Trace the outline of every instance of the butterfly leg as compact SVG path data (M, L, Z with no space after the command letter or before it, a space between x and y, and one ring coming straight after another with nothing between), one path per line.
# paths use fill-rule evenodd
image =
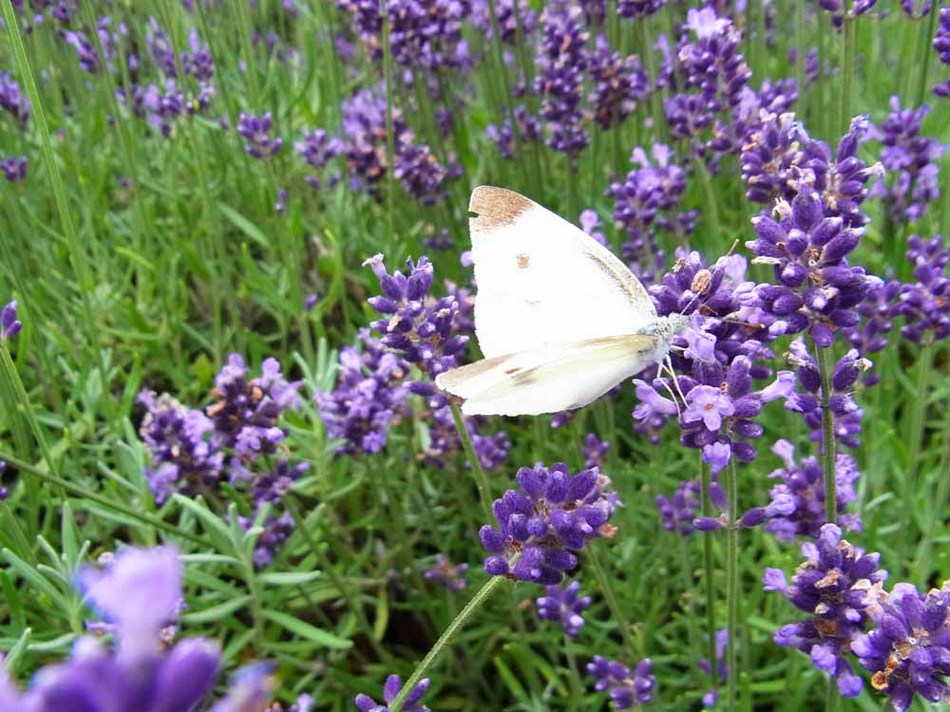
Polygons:
M670 395L673 402L676 408L678 420L682 413L680 407L680 402L677 398L677 394L671 389L666 379L661 378L664 371L664 366L668 369L673 378L676 389L685 404L685 398L682 393L676 380L675 372L673 372L671 363L667 364L661 361L658 365L656 380L660 380L664 387ZM667 356L666 361L669 362L669 357Z

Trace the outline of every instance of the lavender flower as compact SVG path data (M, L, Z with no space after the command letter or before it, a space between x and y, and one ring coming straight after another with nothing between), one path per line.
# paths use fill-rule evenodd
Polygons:
M454 566L444 554L438 554L435 559L434 566L424 572L424 577L429 580L437 582L449 591L457 592L467 588L468 582L464 576L469 567L468 563L461 563Z
M585 459L585 468L600 467L603 465L603 460L610 448L610 443L599 439L597 435L593 433L587 433L582 450L582 453Z
M890 221L897 222L904 219L911 221L918 220L925 214L928 204L937 200L940 196L938 179L939 167L938 162L946 147L934 139L921 135L921 122L929 111L929 107L925 105L916 110L902 109L897 96L891 98L890 104L891 112L872 136L883 144L880 159L890 178L888 187L883 181L876 183L872 195L883 197Z
M675 532L684 536L691 534L694 530L694 522L701 505L701 483L696 480L680 482L672 498L662 495L658 495L655 501L660 514L662 526L665 530Z
M271 112L266 112L262 117L242 112L239 116L237 131L246 141L245 150L251 156L258 159L265 159L279 152L283 144L282 137L271 137Z
M658 12L666 4L666 0L619 0L617 11L620 17L642 19Z
M857 308L861 318L860 325L842 330L850 343L861 354L869 354L881 351L888 344L887 335L893 330L893 318L896 313L895 306L903 286L898 280L885 281L876 279L869 290L865 299ZM881 372L872 372L865 375L863 381L866 386L873 385L881 380Z
M0 311L0 340L7 341L17 335L22 328L22 323L17 317L17 300L11 300Z
M27 171L27 160L26 156L15 157L13 156L8 156L0 160L0 171L2 171L6 180L10 182L21 182L25 180Z
M783 626L774 633L774 640L778 645L794 647L809 654L814 665L836 678L841 695L852 697L859 694L863 685L862 679L855 674L846 656L851 650L853 644L863 632L869 618L873 592L887 576L887 572L877 568L880 554L867 554L843 540L838 526L829 523L822 526L816 543L803 543L802 553L806 560L798 569L789 586L781 570L767 568L764 576L765 590L779 590L794 606L812 616L805 620Z
M486 136L496 144L500 154L503 158L510 159L514 157L515 140L521 145L525 142L532 142L540 140L542 133L542 127L540 121L535 117L529 114L526 108L522 105L517 105L514 110L515 129L508 119L499 126L489 125L486 129Z
M841 217L827 215L825 203L811 187L803 185L791 204L779 200L774 211L776 219L762 215L752 221L759 238L745 243L756 256L754 262L772 265L776 284L762 284L745 296L744 306L756 308L778 320L772 329L794 334L808 330L818 347L827 349L832 343L837 328L853 326L860 320L855 308L865 299L872 283L863 268L849 266L846 256L859 244L864 228L847 227Z
M910 17L915 18L919 18L924 17L929 14L932 8L932 0L900 0L900 5L903 12Z
M908 323L900 329L903 336L915 343L930 343L950 337L950 276L947 272L947 266L950 262L950 252L944 246L940 234L927 241L914 234L908 240L907 258L915 268L913 274L917 282L901 286L898 302L894 309L895 313L905 317Z
M723 628L716 631L715 638L715 650L717 674L717 679L711 680L712 686L702 697L703 706L707 708L713 708L718 701L718 687L728 680L730 672L725 660L725 653L729 637L728 629ZM699 667L707 676L712 677L712 665L708 659L704 658L699 661Z
M264 710L269 699L273 684L272 679L273 666L268 663L254 663L242 667L229 679L229 688L226 695L214 705L210 712L252 712L256 710Z
M388 705L395 700L402 688L402 682L400 677L394 674L387 677L383 690L384 704L380 704L368 696L361 693L356 696L355 703L360 712L388 712ZM428 678L423 678L413 689L406 698L401 708L401 712L428 712L430 708L419 704L421 699L428 689L430 682Z
M590 97L595 122L603 129L609 129L622 123L648 95L648 79L636 55L630 55L624 58L617 52L611 50L606 38L602 35L598 35L595 41L595 48L589 58L589 71L594 90Z
M632 674L628 667L619 662L596 655L591 663L587 665L587 670L596 681L595 690L608 692L615 709L628 709L650 702L656 679L652 672L652 662L648 657L637 664Z
M939 15L939 24L933 42L933 47L943 64L950 65L950 8L941 8ZM944 82L936 84L933 88L933 93L937 96L945 98L950 97L950 78Z
M609 479L594 468L571 475L564 463L558 463L550 467L520 468L517 479L524 493L509 489L502 498L495 500L493 507L497 529L485 524L479 532L482 545L491 555L485 560L484 570L491 575L503 575L514 579L546 584L557 584L563 579L563 572L571 570L577 565L577 556L572 552L582 549L589 539L599 536L612 536L614 530L607 524L618 503L615 495L605 492Z
M393 421L404 413L408 388L403 382L409 368L409 364L384 348L364 330L360 334L362 352L353 347L344 347L339 354L340 374L334 391L317 394L316 401L329 438L342 441L336 448L336 454L375 453L385 446L389 428Z
M31 104L18 85L7 72L0 72L0 107L12 115L22 129L26 126L31 112Z
M177 619L181 603L182 567L176 549L169 547L158 547L150 549L137 549L129 547L119 552L105 572L94 568L83 568L79 574L79 580L89 602L108 620L114 624L120 648L120 655L130 662L143 661L158 652L159 632Z
M144 390L138 396L137 401L144 404L148 409L139 431L142 438L151 451L153 465L144 469L150 490L154 495L159 506L175 492L196 493L215 486L222 473L225 455L216 445L212 445L205 436L213 429L213 422L199 410L189 410L166 394L159 397L152 391Z
M565 587L558 585L550 585L545 588L545 596L539 597L535 600L540 618L561 624L566 635L570 638L574 638L585 623L581 613L589 607L591 600L590 596L578 597L580 586L579 581L573 581Z
M774 470L768 477L782 481L771 488L770 492L773 502L780 499L794 502L794 510L771 518L764 530L773 533L780 541L792 541L796 536L815 538L819 536L821 527L826 521L824 511L824 487L820 465L816 457L804 458L799 466L794 459L794 445L780 438L771 449L785 462L785 467ZM837 453L835 465L836 496L838 523L847 530L861 532L861 521L858 514L844 514L847 505L855 500L857 496L854 485L860 476L855 460L847 453Z
M515 44L518 38L519 28L524 37L530 36L537 27L538 13L530 7L526 0L495 0L495 13L501 42L508 44ZM491 21L490 8L488 0L473 0L472 5L471 23L489 40L494 39L494 28Z
M343 143L337 138L329 136L322 128L304 133L301 141L295 143L294 148L306 164L320 171L324 170L329 162L343 151ZM308 183L316 189L321 185L317 177L308 177Z
M849 447L859 447L860 422L863 412L854 400L851 390L860 375L871 367L871 362L861 357L857 350L852 349L836 363L832 373L832 392L828 396L830 414L833 420L835 440ZM822 439L822 425L824 414L821 403L824 397L818 365L801 340L796 340L790 345L789 362L797 368L797 382L805 390L790 394L786 401L786 407L790 410L800 413L811 430L810 439L819 443Z
M551 148L575 158L588 144L590 138L582 126L584 118L580 108L583 97L583 73L588 67L589 59L586 47L586 35L582 30L579 18L580 8L554 5L548 5L542 13L541 18L543 36L539 44L537 57L538 71L534 84L534 90L541 98L540 116L545 120L548 136L547 143Z
M874 689L887 695L895 712L903 712L909 708L916 693L929 702L950 702L950 687L945 680L950 674L950 582L944 582L942 589L933 589L925 595L919 593L914 585L903 583L896 584L891 593L881 597L879 608L872 609L873 629L867 634L858 635L852 643L852 650L864 668L874 673L870 682Z

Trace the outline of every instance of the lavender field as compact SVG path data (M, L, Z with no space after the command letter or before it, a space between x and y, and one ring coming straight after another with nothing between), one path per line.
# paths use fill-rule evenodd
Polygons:
M0 712L385 712L649 710L950 710L950 41L950 6L921 0L0 0ZM441 374L498 353L488 329L535 334L513 314L479 311L469 226L490 213L543 257L553 237L506 212L496 189L469 198L484 184L523 194L584 231L577 244L609 249L648 289L653 324L676 324L665 370L651 363L584 408L537 415L485 415L435 385ZM606 314L583 271L571 269L526 296L595 322ZM551 398L603 367L593 352L549 382ZM576 342L577 318L544 329L537 350ZM506 370L516 413L530 413L531 382ZM494 267L479 261L483 287Z

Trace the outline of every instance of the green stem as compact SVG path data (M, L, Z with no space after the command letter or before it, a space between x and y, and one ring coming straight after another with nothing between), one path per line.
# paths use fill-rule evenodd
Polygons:
M17 70L32 105L33 119L36 125L44 161L55 200L68 250L71 264L76 275L85 319L85 330L89 335L104 378L108 375L103 353L101 333L90 296L95 287L93 275L70 212L63 181L54 153L49 124L23 42L18 18L11 3L0 0Z
M493 576L487 581L449 625L420 663L409 678L396 698L390 703L389 708L391 712L400 712L405 701L409 694L458 634L473 615L506 579L502 576Z
M932 505L928 511L925 535L921 537L918 547L912 571L911 581L917 581L922 582L927 580L928 572L927 567L932 564L930 554L938 529L942 524L950 493L950 477L946 475L939 477L935 494ZM937 472L945 473L950 472L950 415L944 417L941 451L942 455Z
M738 663L739 583L738 550L738 482L737 465L733 456L727 465L728 480L727 497L728 505L727 552L726 568L727 582L727 624L728 634L726 663L729 670L727 682L727 710L733 711L737 709L737 684L739 676Z
M719 679L718 672L718 659L716 653L716 628L714 604L715 598L715 588L712 573L714 568L712 532L701 533L703 540L703 558L706 624L708 637L707 646L707 656L710 662L710 674L713 685L718 686ZM711 470L706 464L701 462L701 512L704 517L712 516L712 507L709 495L709 490L711 483Z
M856 19L850 12L849 3L846 2L843 23L841 43L842 59L842 88L840 96L840 129L842 133L847 131L853 114L852 99L854 91L856 42Z
M920 458L924 441L925 421L933 362L933 346L925 343L920 350L918 357L914 400L907 439L911 446L909 461L905 470L903 490L905 528L902 539L905 546L909 544L909 537L916 520L915 497L914 497Z
M475 482L481 502L487 517L486 521L490 521L492 514L492 503L488 478L474 449L470 435L464 423L463 417L458 405L452 402L451 407L453 419L465 453L475 476Z
M835 453L836 447L834 431L834 418L830 404L833 390L832 377L832 355L830 349L819 348L816 343L815 350L821 384L821 394L820 405L822 413L822 443L820 455L824 490L825 520L830 523L837 523L837 501L835 471Z
M922 55L920 61L920 71L916 97L916 101L913 105L914 108L919 107L923 104L927 95L927 89L929 70L931 57L935 52L931 46L931 39L936 35L936 27L938 15L938 10L935 3L929 15L929 20L926 33L922 44Z
M141 522L176 535L208 548L212 548L211 543L199 535L189 532L149 514L141 512L111 500L104 496L68 481L52 473L46 472L24 461L0 451L0 458L21 471L29 474L41 480L57 486L69 493L82 499L88 499L105 507Z
M829 676L827 683L825 708L825 712L837 712L840 708L840 702L841 698L835 678Z
M382 41L384 80L386 95L386 117L387 187L387 208L388 232L386 244L388 249L395 246L394 229L395 171L395 143L393 109L393 64L391 44L391 28L386 0L380 0L380 13L382 17Z
M699 157L695 157L694 164L702 188L704 199L704 219L708 228L707 239L714 241L705 246L721 249L718 243L718 239L721 232L721 226L718 205L718 199L715 193L708 170Z
M18 409L26 421L33 435L47 469L51 472L54 470L52 457L45 438L33 411L30 401L5 341L0 341L0 357L9 382L12 386L19 403Z
M631 633L631 627L623 609L620 605L600 558L598 550L594 545L588 548L588 560L591 564L592 569L600 587L612 616L619 628L630 657L637 657L639 651Z

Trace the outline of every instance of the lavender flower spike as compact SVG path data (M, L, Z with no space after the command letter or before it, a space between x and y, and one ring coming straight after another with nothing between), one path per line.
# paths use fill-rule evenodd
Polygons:
M545 590L546 595L535 599L539 617L561 624L566 635L571 638L575 637L585 622L581 614L589 607L591 600L590 596L578 597L580 586L579 581L573 581L566 588L558 585L547 586Z
M632 673L628 667L617 661L610 660L598 655L587 666L588 672L596 679L595 690L608 692L616 710L630 709L637 705L646 704L652 700L652 693L656 680L652 672L652 661L648 658L640 662Z
M17 300L11 300L0 311L0 340L6 341L12 338L18 334L22 328L22 322L17 319Z
M389 703L394 701L402 689L402 681L398 675L393 674L388 677L384 685L383 692L384 704L380 704L367 695L361 693L356 696L355 703L359 712L389 712ZM401 712L429 712L429 708L419 704L422 698L428 689L430 682L429 678L423 678L407 696L401 708Z

